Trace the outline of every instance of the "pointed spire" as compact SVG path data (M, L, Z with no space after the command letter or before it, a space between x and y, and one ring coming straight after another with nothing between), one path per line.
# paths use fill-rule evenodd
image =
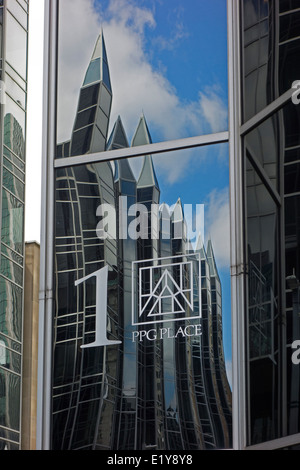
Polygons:
M186 242L187 240L187 228L183 210L182 203L180 198L179 197L174 207L171 217L172 222L173 226L173 238L176 239L181 239Z
M101 31L96 43L92 56L91 60L86 73L84 81L83 86L91 85L92 83L97 82L103 81L103 82L111 93L111 84L108 64L105 43L104 38L103 31Z
M159 186L157 178L155 172L153 162L151 155L146 155L144 158L142 169L139 176L137 184L139 188L146 187L156 187L159 191Z
M109 139L107 145L107 150L110 150L129 147L127 137L123 125L122 121L119 115L115 123ZM115 181L122 179L128 180L134 182L136 182L135 178L128 160L126 159L122 159L115 161Z
M136 183L136 180L134 176L130 165L128 159L121 159L116 161L115 166L116 164L116 172L115 181L121 180L125 180Z
M203 240L201 234L200 232L197 239L195 251L199 253L200 253L201 260L202 259L206 259L207 257L207 256L204 245Z
M211 276L215 276L218 277L218 273L217 266L215 259L214 252L211 239L210 237L208 240L207 247L207 251L206 249L208 261L209 262L210 272Z
M164 217L170 219L170 210L169 206L165 203L163 202L159 207L159 211L160 217Z
M151 144L152 142L151 136L148 128L144 114L142 114L139 121L138 125L133 138L132 141L131 146L133 147L141 145Z
M126 134L120 117L119 115L115 123L107 144L107 150L111 150L121 148L125 148L129 147L129 146Z
M182 203L180 197L179 197L173 209L172 216L172 221L176 222L185 220L184 219L184 217Z
M138 181L138 187L155 187L159 190L159 184L155 172L152 157L151 155L145 155L143 165ZM142 113L131 144L132 147L142 145L152 144L151 136L148 128L144 114Z

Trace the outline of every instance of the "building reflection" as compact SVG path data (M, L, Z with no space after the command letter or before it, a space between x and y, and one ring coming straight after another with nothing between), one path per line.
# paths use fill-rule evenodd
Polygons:
M231 446L231 393L226 374L222 334L222 291L211 240L205 248L199 237L197 248L192 248L187 238L187 229L180 198L171 213L160 198L160 189L151 154L142 158L141 172L135 177L129 161L125 159L56 170L56 235L55 263L56 305L54 319L54 344L52 449L100 449L131 450L138 449L181 450L226 448ZM103 33L98 39L80 91L77 112L71 139L58 145L57 158L129 147L129 143L119 116L108 139L108 129L112 97L111 84ZM185 300L191 300L192 292L201 292L201 304L194 307L202 312L202 335L160 339L149 341L131 341L134 330L159 331L159 324L132 326L133 294L132 265L138 261L140 269L152 267L135 281L142 298L145 298L153 279L157 280L161 273L157 260L163 258L173 262L164 262L166 277L179 285L182 279L182 291L187 295L175 298L179 309L185 307L185 320L170 322L172 328L198 324ZM161 206L157 220L148 217L146 236L135 239L118 235L98 238L96 230L99 219L96 214L100 204L106 204L115 210L116 218L107 228L120 227L126 231L136 216L130 216L124 226L125 200L128 207L135 203L142 204L150 211L152 204ZM120 345L81 349L80 345L92 343L95 333L95 315L96 303L94 278L75 288L75 280L80 279L108 265L108 338L121 341ZM175 284L166 283L170 296L163 295L163 287L158 292L162 304L144 300L145 313L159 317L161 310L170 312ZM131 146L151 144L151 138L144 114L138 122ZM175 263L178 258L185 264L190 259L190 270ZM187 286L193 284L194 290L189 292ZM166 229L170 237L163 237Z
M284 279L290 279L293 274L299 280L299 185L298 181L299 155L299 107L288 101L284 106L254 127L244 138L246 241L248 275L247 290L248 295L246 319L247 337L246 357L247 363L247 444L256 444L299 432L299 369L291 360L291 343L299 337L299 320L297 304L298 287L294 288ZM243 44L242 54L243 118L245 123L285 93L300 76L299 57L299 3L293 0L279 1L241 0L241 12Z

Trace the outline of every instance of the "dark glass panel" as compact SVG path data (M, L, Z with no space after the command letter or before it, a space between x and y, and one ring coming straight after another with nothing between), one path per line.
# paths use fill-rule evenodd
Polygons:
M277 207L273 199L248 161L246 177L247 189L246 202L247 206L248 276L248 312L247 316L248 346L247 356L250 391L248 405L248 411L250 418L250 431L248 437L248 443L253 444L278 437L278 406L276 393L279 377L278 364L276 359L277 339L279 332L278 313L277 309L278 303L278 283L277 276L279 264L277 243L278 237ZM257 387L258 379L261 384Z
M74 156L83 154L88 153L89 149L90 149L91 141L93 131L93 127L92 125L83 129L75 131L73 135L72 142L71 151L71 155Z
M70 236L74 234L73 210L75 203L73 205L69 202L65 202L56 205L56 236L59 237L65 236Z
M300 75L300 39L296 39L292 41L281 45L280 44L279 53L279 93L282 94L291 88L293 82L299 79Z
M300 191L300 163L296 163L298 164L294 164L286 165L285 168L284 174L285 190L284 188L285 194L287 194L292 193Z
M11 283L0 276L0 328L2 333L21 342L22 320L21 316L22 308L22 291L21 287L16 286ZM19 312L19 314L15 313Z
M285 153L285 163L287 163L299 160L300 162L300 148L296 148L294 149L286 150Z
M0 392L2 396L1 398L0 417L0 425L17 431L19 430L20 420L20 381L21 383L20 377L7 371L0 369Z
M78 112L95 105L97 105L100 86L99 84L94 84L96 85L89 86L85 88L81 89L80 97L79 99Z
M75 281L81 277L81 271L71 271L67 272L59 273L57 275L58 284L57 291L57 315L59 316L68 314L76 312L81 303L77 306L77 302L75 286ZM76 289L78 289L79 296L82 296L82 286L78 286Z
M283 108L284 124L285 147L292 147L300 145L300 135L299 131L300 125L300 106L292 103L292 101Z
M73 359L74 359L74 354L77 348L76 341L61 343L56 344L54 353L55 367L54 382L54 386L64 385L73 382L76 378Z
M1 240L15 251L23 255L23 232L24 210L24 205L11 194L4 189L3 188L2 195L2 219L1 236Z
M88 109L77 114L74 130L77 130L86 126L94 122L96 110L96 106L93 107Z
M280 35L279 42L291 39L297 37L299 37L300 33L300 11L296 12L293 12L293 13L289 15L285 15L280 17Z
M299 8L299 1L297 0L280 0L279 3L279 9L280 13L285 12L290 10L294 10L298 8Z
M205 318L205 347L202 352L199 339L188 339L149 341L132 341L132 334L140 331L132 323L133 306L137 307L138 298L132 296L133 277L132 262L140 261L143 267L147 257L150 261L144 267L152 266L156 268L156 260L160 252L160 232L157 239L136 240L119 238L98 240L95 230L100 218L96 214L97 208L102 201L118 207L118 196L130 194L130 202L146 201L148 209L155 201L160 204L160 191L153 187L143 187L136 192L137 183L118 176L114 182L111 166L104 162L93 165L79 166L64 172L58 171L57 213L62 215L59 206L67 203L60 200L77 196L67 189L72 180L77 190L78 203L69 204L77 207L80 230L76 239L72 222L59 220L60 228L56 256L56 307L59 317L55 327L55 337L63 357L63 349L76 338L78 342L72 351L74 368L80 369L79 400L87 400L83 415L75 414L72 421L65 424L70 448L90 446L92 437L95 447L109 446L111 441L122 447L141 448L145 445L156 445L161 449L167 448L167 433L162 426L167 416L164 401L175 410L170 420L168 432L179 433L178 439L172 439L181 448L197 448L202 431L205 435L205 448L230 447L230 390L225 371L222 334L212 325L209 316L218 298L221 317L222 313L221 281L209 271L214 269L214 263L202 262L206 283L202 298L202 307ZM94 342L97 326L96 313L96 279L94 275L76 288L75 280L93 273L107 264L109 268L107 298L107 338L121 340L122 344L113 346L81 349L80 345ZM186 296L191 300L191 291L187 288L193 278L194 290L198 292L199 281L197 277L200 267L194 258L192 268L186 266L180 271L179 264L174 267L173 276L187 291L176 293L176 307L191 316L191 310L186 305ZM98 408L100 420L91 435L86 432L86 418L94 407L94 398L101 403L111 402L105 409ZM163 263L172 263L172 256L187 249L184 239L179 239L173 245L170 237L166 240L167 261ZM132 421L140 429L133 434L128 431L129 440L120 438L127 430L121 429L125 404L127 412L133 413ZM215 397L220 395L216 381L210 370L214 358L219 356L216 373L222 389L227 382L229 393L223 392L223 401L216 405ZM181 198L192 188L189 177L184 188L181 177L173 188ZM149 270L141 276L142 292L151 290ZM83 253L82 270L76 271L76 256L70 250L78 253L75 240ZM161 266L152 276L152 282L158 282L164 271ZM147 325L145 329L152 339L155 331L160 334L157 326ZM55 402L57 412L69 402L67 398ZM193 357L193 371L190 377L187 371L189 361L187 357ZM194 292L194 313L199 311L199 299ZM161 302L164 308L170 308L170 299L166 298ZM68 383L68 377L60 379L61 369L57 371L61 384ZM104 377L101 389L96 378L103 373ZM155 316L159 310L152 298L151 303ZM209 341L214 342L214 356L208 346ZM172 331L186 322L182 320L176 325L172 325ZM66 211L65 216L72 220L73 211ZM168 287L174 290L175 286L169 277ZM143 181L151 181L152 170L149 166L149 177ZM195 176L195 187L200 189L199 180ZM67 269L71 272L59 273L58 269ZM219 361L224 369L223 378L220 370ZM204 366L200 361L200 357L206 357ZM77 427L81 429L80 433L72 434ZM154 178L154 184L158 186L158 178ZM164 385L164 377L168 378L168 384ZM148 213L147 221L150 226L151 220ZM194 327L192 319L187 325ZM64 238L63 229L69 234ZM215 173L212 184L215 189ZM86 387L95 384L89 391ZM209 288L212 280L213 292ZM113 217L120 217L117 211ZM176 424L176 431L170 428ZM157 292L163 293L160 286ZM174 155L169 163L174 162ZM175 202L170 200L170 206Z
M255 24L259 21L259 4L260 2L256 0L244 0L244 17L243 15L244 21L244 27L245 29Z
M260 163L268 176L275 189L277 189L278 183L278 168L280 151L279 127L279 115L277 114L268 119L248 134L245 138L246 153L248 158L252 158ZM251 172L250 172L248 178L255 175Z

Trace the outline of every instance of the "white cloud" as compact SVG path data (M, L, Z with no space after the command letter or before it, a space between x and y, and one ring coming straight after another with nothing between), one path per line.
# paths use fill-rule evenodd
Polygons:
M200 100L200 106L204 116L212 132L217 132L226 128L227 118L227 109L224 105L224 103L214 86L211 88L206 88L205 92L199 92Z
M214 189L208 196L205 214L205 232L211 239L218 269L227 268L230 266L230 220L229 197L229 192L228 188L225 188L221 190Z

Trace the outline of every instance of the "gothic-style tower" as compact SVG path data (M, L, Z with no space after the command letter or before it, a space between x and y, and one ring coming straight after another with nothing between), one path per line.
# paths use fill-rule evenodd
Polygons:
M101 32L96 43L80 92L76 116L71 141L71 155L79 155L89 153L104 151L106 147L108 129L112 98L111 84L105 45L103 33Z

